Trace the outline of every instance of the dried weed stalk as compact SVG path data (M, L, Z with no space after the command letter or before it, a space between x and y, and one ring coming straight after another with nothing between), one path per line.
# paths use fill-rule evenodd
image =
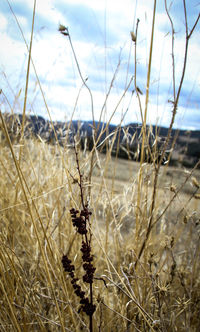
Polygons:
M63 255L62 260L63 268L68 274L71 279L71 283L75 293L80 299L80 307L79 312L82 311L89 317L89 330L93 332L92 318L97 306L93 302L93 289L94 273L96 269L93 263L93 256L91 253L92 249L91 245L92 235L90 220L91 215L91 211L89 211L88 202L85 202L84 198L83 189L83 175L81 172L79 163L78 152L74 141L74 148L76 160L77 169L79 177L78 184L80 191L80 195L82 208L80 210L73 208L70 209L70 213L73 226L81 237L81 246L80 250L82 255L82 267L84 271L84 275L82 277L82 282L89 286L89 295L88 297L80 284L80 277L75 276L75 265L73 264L71 259L69 259L68 254Z

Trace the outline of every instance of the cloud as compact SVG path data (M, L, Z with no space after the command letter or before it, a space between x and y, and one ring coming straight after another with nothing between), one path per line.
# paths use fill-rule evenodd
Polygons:
M15 76L15 81L19 79L20 71L22 63L23 65L25 54L26 49L22 42L17 41L10 37L5 32L1 33L0 31L0 37L2 45L0 55L1 70L6 71L9 76L12 75L12 80Z
M134 45L131 40L130 31L135 29L136 19L140 20L139 24L137 46L137 84L144 94L141 98L143 106L145 102L145 98L153 8L152 2L126 0L114 3L110 0L105 1L75 0L44 0L37 2L32 57L50 109L54 117L63 118L72 114L79 89L82 84L78 70L68 38L61 35L58 30L59 23L68 26L70 34L80 69L84 79L88 77L87 85L91 88L94 98L95 115L97 120L111 82L121 56L118 72L112 85L112 89L108 100L105 118L109 119L123 92L127 83L134 74ZM173 97L172 83L171 30L170 22L164 10L164 2L158 2L155 26L150 86L150 93L148 113L148 121L152 123L158 122L168 126L171 118L171 104L167 101ZM6 74L10 84L17 92L20 88L24 89L27 61L27 51L19 30L8 6L0 4L0 35L2 46L0 56L0 63L1 69ZM199 61L199 33L197 30L191 38L188 54L188 60L178 114L182 117L182 125L199 128L200 117L196 109L199 109L200 66ZM175 52L176 90L180 81L183 67L185 40L185 31L182 1L177 0L170 8L170 13L174 19L175 37ZM29 44L32 19L33 1L27 0L15 0L11 4ZM117 124L120 120L123 113L128 109L125 122L141 121L137 98L131 93L134 88L133 82L126 97L120 105L112 121ZM34 110L43 115L47 116L38 87L34 73L31 66L29 92L29 106L34 99ZM84 88L81 92L75 117L90 120L92 116L90 100L87 89ZM193 26L198 8L193 0L187 8L189 28ZM192 112L192 117L187 116L187 112ZM181 118L177 116L176 126ZM8 92L10 99L14 97ZM6 81L2 84L6 88Z
M6 30L8 23L8 22L5 16L1 13L0 14L0 31L2 31L2 32Z

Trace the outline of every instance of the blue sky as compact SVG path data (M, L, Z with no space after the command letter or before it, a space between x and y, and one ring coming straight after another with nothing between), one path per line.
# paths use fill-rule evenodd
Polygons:
M133 81L124 98L119 102L127 85L134 73L134 45L130 36L130 31L135 31L136 21L140 20L139 24L137 46L137 85L143 93L141 97L142 106L144 111L147 72L153 7L154 0L125 0L121 1L105 0L37 0L32 56L46 99L53 120L70 120L73 114L73 119L92 120L90 97L87 88L82 88L76 106L76 101L82 84L68 39L58 32L58 25L62 24L68 27L72 41L83 77L88 77L87 83L93 93L95 121L99 119L100 113L116 69L120 60L120 65L105 107L102 120L108 121L111 117L111 123L116 124L122 123L141 122L140 112L136 95L132 93L134 86ZM147 115L148 123L168 126L171 118L172 104L168 102L172 97L171 27L164 6L164 0L161 0L157 6L150 89L150 95ZM7 0L0 0L0 36L1 44L0 55L1 87L15 112L22 112L28 56L26 47ZM199 45L200 35L200 21L190 40L187 65L185 77L174 127L178 127L182 129L200 129L200 49ZM185 41L185 30L183 6L183 0L167 1L174 24L175 32L175 56L176 90L178 87L182 71ZM34 0L13 0L9 2L18 20L27 42L29 44ZM27 112L49 118L40 92L33 68L31 67L28 96ZM200 11L200 2L195 0L186 1L189 31L191 29ZM1 95L1 107L4 111L8 111L9 107Z

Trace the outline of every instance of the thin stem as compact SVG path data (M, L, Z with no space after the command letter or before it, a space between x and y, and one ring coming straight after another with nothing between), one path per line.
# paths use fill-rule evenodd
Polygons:
M26 113L27 98L28 92L29 77L30 69L31 57L32 45L33 37L34 23L35 19L36 5L36 0L34 0L33 16L32 20L32 24L31 35L29 51L28 60L27 70L26 79L25 93L24 100L23 112L22 121L21 139L22 141L24 137L25 115Z
M135 90L138 100L140 112L141 118L141 120L142 124L144 120L143 119L143 115L141 101L137 86L137 43L138 31L139 19L137 19L136 28L136 32L133 40L135 45L135 58L134 75L134 82Z
M145 106L144 119L142 128L143 130L143 136L141 152L141 164L143 163L144 159L144 148L146 136L146 129L147 113L149 97L149 93L150 79L151 74L152 56L153 48L154 32L155 22L156 4L156 0L154 0L153 19L152 25L151 38L150 49L148 65L147 80L146 93Z
M78 153L76 148L76 144L74 139L74 147L76 162L78 172L79 176L79 180L78 184L80 189L80 193L82 208L85 209L85 206L83 192L83 187L82 176L79 164Z
M199 13L194 25L192 29L191 30L191 31L188 36L188 38L190 38L193 32L194 31L197 24L200 18L200 13Z
M167 5L167 0L165 0L165 9L171 25L172 36L171 40L172 56L172 62L173 78L173 95L174 99L173 99L175 102L176 95L175 78L175 66L174 49L174 36L175 32L173 22L168 10Z
M141 150L140 167L138 184L137 203L137 207L140 207L141 195L142 177L143 173L143 169L142 165L144 161L144 150L146 138L146 126L147 112L149 96L150 76L151 72L152 56L153 46L154 30L155 22L156 4L156 0L154 0L153 20L152 24L151 39L148 68L147 77L146 96L145 105L145 109L144 118L142 126L142 145ZM139 210L137 208L136 213L136 245L137 245L139 234L139 216L138 212Z
M72 43L71 36L70 36L68 28L64 26L60 25L59 30L63 35L68 37L73 54L77 67L79 75L84 85L87 89L90 95L91 101L92 116L93 120L93 125L95 129L94 107L93 98L91 90L86 83L86 81L83 77L81 72L77 57Z
M90 332L94 331L93 330L93 314L90 314L89 319L89 328ZM91 281L90 286L90 304L93 305L93 284Z
M106 111L106 106L108 98L111 92L113 85L118 73L121 63L121 50L120 53L118 63L112 78L110 85L108 89L108 93L107 91L106 95L103 105L101 109L99 120L98 127L97 125L97 130L98 132L101 122L101 120L104 108Z

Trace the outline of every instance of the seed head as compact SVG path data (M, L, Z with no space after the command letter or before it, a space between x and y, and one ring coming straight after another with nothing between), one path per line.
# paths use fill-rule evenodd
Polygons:
M131 33L130 31L131 37L133 42L136 42L136 36L132 30Z
M200 184L199 183L195 177L192 177L192 183L198 190L200 188Z

